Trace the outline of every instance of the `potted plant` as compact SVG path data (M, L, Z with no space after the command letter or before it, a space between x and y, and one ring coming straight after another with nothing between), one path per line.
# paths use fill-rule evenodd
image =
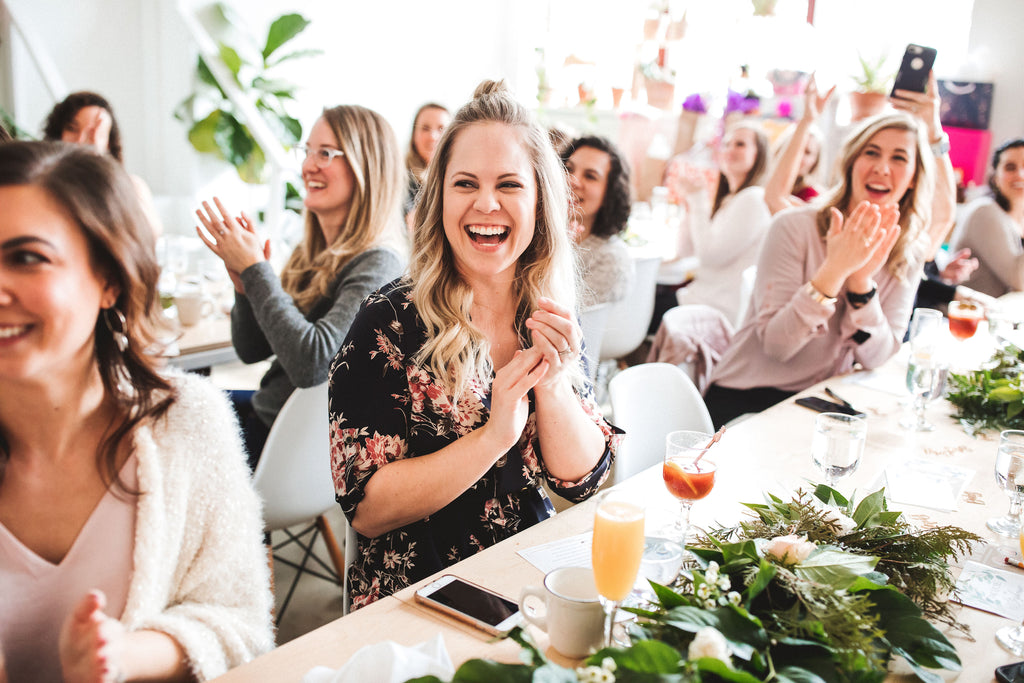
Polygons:
M238 34L244 44L230 45L222 41L218 42L220 57L235 83L249 98L284 147L291 147L300 140L302 133L300 122L289 114L286 105L295 98L296 85L274 76L274 69L285 61L321 54L321 50L300 50L288 52L281 49L306 28L311 22L300 14L284 14L273 21L264 40L259 41L242 33ZM199 55L195 71L196 89L175 109L175 117L188 125L188 140L197 151L215 156L231 164L244 182L256 184L266 182L268 173L264 151L249 130L243 117L218 83L203 57ZM242 24L225 4L217 3L210 8L222 25L237 28ZM301 207L298 191L288 183L286 203L289 208Z
M881 113L886 103L893 74L886 66L887 57L883 55L876 60L871 61L858 54L861 71L851 77L858 89L849 93L851 109L851 121L857 121Z
M674 99L674 87L675 71L666 67L660 66L657 61L641 64L640 70L644 80L648 104L659 109L670 110Z

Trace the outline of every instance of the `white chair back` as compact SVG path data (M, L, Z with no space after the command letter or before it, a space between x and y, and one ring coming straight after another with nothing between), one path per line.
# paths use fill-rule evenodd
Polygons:
M741 282L739 296L739 303L734 324L735 330L739 330L744 320L749 309L756 280L757 268L756 264L746 268L741 275Z
M579 315L579 320L582 331L588 365L589 374L591 382L595 380L600 359L600 352L602 344L602 339L612 304L608 303L600 303L582 310Z
M611 306L602 340L600 356L601 361L615 359L629 354L640 346L646 336L653 312L658 270L662 260L660 256L634 258L635 272L634 285L626 297Z
M253 484L264 503L264 519L266 529L272 531L297 525L315 518L337 505L331 476L327 398L327 382L315 387L296 389L283 406L271 428L253 477Z
M627 432L620 445L615 458L613 480L616 484L661 461L665 452L665 437L669 432L680 430L714 431L712 420L700 394L688 376L675 365L664 363L645 363L622 370L609 381L609 389L613 423Z

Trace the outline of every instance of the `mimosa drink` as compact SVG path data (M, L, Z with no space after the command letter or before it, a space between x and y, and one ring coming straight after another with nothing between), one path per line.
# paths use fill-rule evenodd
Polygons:
M625 501L613 501L599 506L595 518L592 548L592 560L596 586L600 594L609 600L617 602L623 600L631 591L637 575L644 547L644 512L641 507Z

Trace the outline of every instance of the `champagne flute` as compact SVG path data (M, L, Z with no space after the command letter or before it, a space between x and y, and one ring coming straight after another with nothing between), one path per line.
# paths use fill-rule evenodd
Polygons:
M838 413L821 413L816 418L811 450L813 462L823 473L827 485L833 489L837 481L853 473L859 465L865 446L867 428L866 417Z
M645 544L644 526L645 514L643 506L619 491L611 490L598 495L592 543L592 562L595 582L605 614L605 647L613 646L612 632L616 613L622 600L630 594L636 579Z
M1010 507L1007 515L988 520L987 525L989 529L1000 535L1012 538L1018 536L1019 526L1019 519L1024 501L1024 430L1006 430L1000 433L1000 441L997 452L994 471L996 480L999 486L1010 498Z
M690 511L694 501L706 497L711 491L715 484L716 465L714 461L704 456L712 438L712 434L696 431L673 431L666 436L666 449L663 467L663 478L669 492L680 501L680 512L675 525L675 533L680 545L685 549L689 526Z
M1003 627L996 632L996 638L1000 645L1010 652L1019 657L1024 656L1024 623L1010 627ZM1022 555L1024 555L1024 514L1018 518L1018 534Z
M938 311L931 309L919 308L914 311L909 330L910 357L907 371L906 382L913 399L914 416L900 421L900 425L904 428L916 431L931 431L935 427L925 419L925 410L928 402L944 393L949 368L942 352L944 326L942 314Z

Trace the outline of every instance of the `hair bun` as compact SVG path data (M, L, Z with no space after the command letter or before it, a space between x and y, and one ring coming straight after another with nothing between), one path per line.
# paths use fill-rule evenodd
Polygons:
M473 99L479 99L483 97L497 95L503 95L507 96L511 94L509 89L503 79L498 81L490 80L484 80L477 86L473 94Z

